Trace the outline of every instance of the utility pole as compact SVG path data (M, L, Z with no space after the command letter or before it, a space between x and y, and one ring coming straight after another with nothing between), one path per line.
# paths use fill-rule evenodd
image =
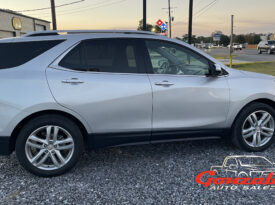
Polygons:
M143 29L145 32L147 28L146 24L147 26L147 22L146 17L147 19L146 15L147 11L145 10L147 10L146 6L147 8L146 1L147 0L143 0Z
M193 12L193 0L190 0L189 3L189 21L188 36L188 43L191 44L192 44L192 28Z
M232 69L232 64L233 58L232 60L233 56L233 36L234 30L233 32L234 24L234 15L231 15L231 32L230 47L230 66Z
M168 6L169 20L169 36L171 39L172 33L172 28L171 21L172 23L171 14L171 9L170 0L168 0Z
M51 0L51 6L52 18L53 30L57 30L56 16L55 5L55 0Z

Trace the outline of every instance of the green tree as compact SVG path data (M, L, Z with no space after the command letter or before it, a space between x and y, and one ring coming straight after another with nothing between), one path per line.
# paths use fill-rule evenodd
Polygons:
M261 36L264 34L259 34L252 33L244 35L246 42L246 43L251 44L258 44L261 40Z
M222 44L224 46L228 46L230 44L230 40L229 36L222 34L221 37L220 44Z
M146 24L146 31L154 32L159 33L161 32L161 29L156 25L154 25L154 26L150 24ZM143 30L143 20L141 20L139 21L139 25L137 29L138 30Z
M244 35L237 35L235 38L235 42L238 43L242 44L246 43L246 40Z

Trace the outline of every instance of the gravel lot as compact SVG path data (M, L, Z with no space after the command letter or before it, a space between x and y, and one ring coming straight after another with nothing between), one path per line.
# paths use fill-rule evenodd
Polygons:
M69 204L237 204L274 204L275 197L274 190L233 190L223 191L211 190L195 183L194 178L198 173L209 169L213 165L221 165L225 157L229 155L246 154L232 147L225 140L213 140L211 141L199 141L136 146L117 148L107 148L85 153L74 170L69 173L59 177L53 178L39 178L28 173L21 168L13 153L10 157L0 157L0 204L62 204L60 203ZM256 154L266 157L273 162L275 162L274 145L265 152Z

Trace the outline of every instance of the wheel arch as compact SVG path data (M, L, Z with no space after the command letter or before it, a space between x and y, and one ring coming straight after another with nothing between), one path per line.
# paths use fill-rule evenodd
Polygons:
M63 111L57 110L42 110L44 111L39 111L31 114L26 117L20 121L17 125L13 130L11 135L10 146L10 150L13 151L15 150L15 145L17 137L20 131L25 124L36 117L43 115L54 114L63 116L68 118L74 122L79 128L84 138L84 143L87 144L88 132L83 123L76 117L69 113Z
M253 103L261 103L266 104L270 106L274 109L275 109L275 101L265 98L260 98L255 100L254 100L248 103L241 108L238 113L235 117L233 122L231 126L231 130L232 129L237 119L242 111L248 106Z

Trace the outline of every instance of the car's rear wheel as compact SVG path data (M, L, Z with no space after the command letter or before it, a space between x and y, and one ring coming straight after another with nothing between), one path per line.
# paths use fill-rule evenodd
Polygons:
M270 146L274 140L275 130L275 112L273 108L266 104L260 103L252 103L243 109L237 118L233 126L232 137L233 143L238 147L247 151L260 151L264 150Z
M17 157L21 165L27 170L36 175L46 177L56 176L64 173L70 170L77 162L83 150L83 138L80 129L69 119L65 117L57 115L45 115L36 118L27 123L22 129L19 134L16 143L16 151Z

